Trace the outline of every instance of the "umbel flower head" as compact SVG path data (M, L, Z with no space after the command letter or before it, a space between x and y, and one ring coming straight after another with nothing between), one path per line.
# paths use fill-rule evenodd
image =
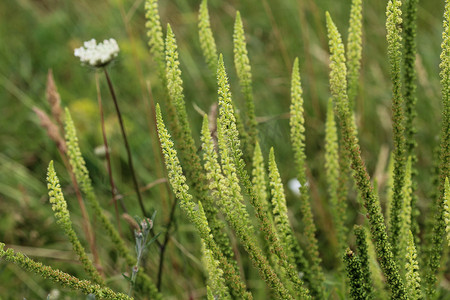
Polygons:
M82 63L89 65L93 67L101 67L105 66L111 62L117 56L119 51L119 47L116 40L112 38L108 40L105 40L101 43L97 44L96 40L92 39L89 41L84 42L84 47L76 48L74 51L74 55L79 58Z

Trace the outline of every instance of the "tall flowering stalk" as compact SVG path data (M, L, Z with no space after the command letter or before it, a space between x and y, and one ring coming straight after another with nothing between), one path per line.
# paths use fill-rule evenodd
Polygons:
M398 259L399 265L404 265L408 247L409 243L409 233L411 230L411 214L412 206L411 208L412 190L412 160L410 156L407 161L405 173L405 179L403 187L402 196L403 200L400 217L400 231L398 240L395 242L398 244L399 252Z
M356 96L358 91L359 71L360 71L362 51L362 0L352 0L350 15L350 19L348 32L347 49L346 55L347 53L348 83L348 95L351 109L353 110Z
M368 295L366 293L364 281L364 275L360 259L354 252L347 248L346 252L343 258L345 264L350 286L350 294L351 298L356 300L369 299Z
M212 73L215 73L217 69L218 54L216 45L211 27L209 14L207 0L202 0L199 11L199 21L198 21L200 45L204 56L207 63Z
M291 264L296 265L298 270L301 270L304 274L304 279L311 287L312 285L313 277L311 269L309 267L309 263L305 258L302 250L295 236L288 217L288 212L284 190L276 162L273 146L270 150L269 159L269 174L272 199L272 204L275 227L277 228L278 235L282 243Z
M392 114L393 124L394 152L393 150L394 160L393 197L392 202L390 220L390 236L393 246L393 254L396 259L399 252L398 243L393 241L397 241L400 235L400 217L403 200L402 191L404 183L406 158L405 155L405 134L402 90L401 73L400 69L402 58L400 49L402 40L400 27L402 23L401 14L401 1L397 0L389 0L386 13L387 17L386 23L389 61L391 68L391 76L393 84Z
M418 160L416 153L417 143L415 139L415 135L417 131L415 124L415 119L417 115L416 108L417 97L416 94L416 77L417 77L415 65L417 50L416 39L417 23L417 14L418 0L406 0L404 10L404 21L403 25L404 31L403 37L404 43L404 59L403 64L404 68L403 77L404 86L405 118L405 129L406 151L406 156L411 157L412 163L412 175L411 179L412 183L411 214L411 230L415 238L416 242L420 241L419 237L419 225L418 223L419 211L416 205L418 198L415 193L417 189L417 179L418 171L415 166Z
M331 97L328 102L325 138L325 157L326 179L327 179L329 200L331 205L331 212L337 235L338 247L338 257L341 258L343 252L345 251L347 243L346 244L348 229L345 227L347 203L339 196L339 186L340 184L339 179L341 171L339 164L339 149L337 128L334 116L333 103Z
M91 294L94 295L100 299L121 300L132 300L132 298L124 294L115 292L108 288L95 283L93 283L87 280L81 280L75 277L61 271L42 264L31 259L19 252L15 252L11 249L4 250L5 244L0 243L0 258L17 265L23 269L36 274L44 278L47 278L51 280L55 283L59 284L66 288L79 291L87 295Z
M252 295L246 291L246 287L242 282L234 267L224 255L213 238L202 204L198 201L198 207L192 200L192 195L188 192L189 188L186 183L186 178L183 173L178 157L169 133L166 128L163 121L159 104L156 108L158 131L160 141L168 174L169 181L176 196L180 201L180 206L185 212L191 223L193 223L206 246L212 252L215 259L219 261L220 267L224 273L224 277L232 295L238 298L245 299L252 299Z
M188 181L194 193L204 205L205 212L212 230L214 238L224 254L231 260L234 256L228 239L223 229L223 223L218 220L217 215L217 210L209 194L206 178L201 165L200 158L197 153L197 148L193 139L186 110L181 75L176 39L170 25L168 25L167 29L165 58L166 62L166 78L167 86L170 102L174 106L177 120L179 125L178 132L177 147L180 153L180 158L187 173Z
M223 275L223 271L220 267L220 263L214 258L213 254L210 250L206 248L206 246L202 240L202 251L203 255L202 258L203 264L208 276L208 289L210 290L211 294L220 299L231 299L229 292L224 280Z
M354 179L359 190L365 205L373 239L376 246L377 254L380 264L392 293L393 297L397 299L407 299L406 290L402 281L392 252L392 248L389 242L378 198L374 191L368 174L361 156L356 130L349 107L347 92L345 55L341 37L328 12L326 15L329 40L329 45L331 54L330 61L330 86L336 113L339 117L340 125L340 130L343 137L344 145L351 154L352 169L354 170Z
M280 262L288 275L290 280L295 284L298 292L305 297L309 297L308 292L303 286L301 279L299 278L294 266L288 262L286 253L277 235L274 227L269 218L268 213L264 210L264 206L254 191L250 178L247 172L243 158L243 154L240 145L239 133L237 127L236 115L234 111L228 79L223 60L223 57L220 53L219 58L217 78L219 88L218 90L220 111L219 112L218 128L221 128L224 136L224 143L227 147L236 169L236 172L247 193L250 197L250 202L254 209L259 222L259 226L265 237L273 247L272 250L278 257Z
M420 272L418 263L417 258L417 252L416 247L414 243L414 238L410 229L407 233L407 241L406 256L405 261L406 259L405 268L406 269L405 280L409 299L414 300L419 299L423 299L421 289L421 283Z
M445 192L445 181L450 175L450 1L446 0L445 6L442 38L443 40L441 46L442 50L441 55L440 71L442 95L442 123L440 139L439 162L439 191L438 198L435 205L436 209L433 221L432 241L431 242L427 265L428 269L427 274L425 279L427 284L427 293L430 297L436 293L435 285L437 281L437 277L442 255L444 249L443 245L445 230L444 208Z
M368 249L367 236L366 231L364 227L359 225L354 225L354 231L356 238L356 242L359 260L361 265L361 270L363 277L363 287L365 294L367 298L372 298L373 296L372 277L372 273L370 269L370 259Z
M94 213L102 225L106 230L109 236L113 242L120 255L126 259L127 264L131 266L135 264L135 259L131 254L125 243L102 209L95 194L86 164L79 146L76 130L70 112L66 107L65 114L65 137L68 148L68 153L70 164L82 191L87 201L94 211Z
M111 96L113 100L123 139L126 150L128 160L128 164L139 205L144 216L147 215L146 214L139 186L135 172L130 148L119 105L113 85L106 67L118 56L119 50L117 42L113 39L105 40L101 43L97 44L94 38L92 40L85 42L83 47L78 48L74 50L74 55L78 57L82 63L95 68L103 69Z
M53 166L53 161L51 161L48 167L47 179L50 201L53 210L58 223L64 231L66 235L69 239L75 252L78 256L86 272L94 282L102 285L106 285L103 279L87 256L84 248L81 244L73 228L66 202L63 195L59 182L59 180Z
M446 226L447 238L448 245L450 246L450 186L448 178L446 178L445 184L445 188L444 207L444 218Z
M82 191L87 201L93 210L95 215L98 219L120 255L126 260L128 266L133 267L136 263L136 259L132 254L125 242L122 238L101 207L95 194L89 174L79 145L75 126L71 116L70 112L66 107L65 114L65 137L68 150L67 151L71 167L74 173L76 180L79 184ZM136 282L136 286L146 291L150 295L156 299L161 299L162 295L158 291L152 279L145 274L140 272Z
M307 182L306 173L305 135L303 100L301 82L298 62L298 58L296 58L293 65L291 84L291 100L290 113L291 141L293 146L295 163L297 170L297 178L300 184L300 207L302 215L302 221L304 225L303 235L305 235L307 243L306 252L311 262L310 268L312 277L310 287L314 295L319 296L323 296L323 290L322 286L324 279L323 272L320 265L321 261L319 256L318 245L316 235L316 227L314 222L310 204L309 193Z
M164 78L165 68L164 41L161 23L158 8L158 0L146 0L145 5L146 14L145 15L147 21L145 25L147 29L148 44L149 48L154 60L157 62L161 78Z
M241 88L245 98L246 107L248 120L247 124L248 128L248 141L245 141L246 145L245 149L247 153L252 153L256 142L258 133L253 96L251 67L246 46L245 34L241 17L239 11L237 11L235 21L233 38L234 46L234 61Z

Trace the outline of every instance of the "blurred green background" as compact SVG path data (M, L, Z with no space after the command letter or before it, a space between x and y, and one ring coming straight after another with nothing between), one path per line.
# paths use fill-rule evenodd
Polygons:
M102 144L95 83L96 72L81 65L72 52L86 40L116 38L122 52L109 70L121 105L141 187L163 177L149 106L152 100L164 104L164 95L156 65L148 51L145 23L144 1L114 0L109 1L1 0L0 7L0 240L36 259L83 278L82 269L71 252L71 245L55 223L46 192L46 169L50 160L54 160L76 228L82 237L80 211L68 176L54 143L49 139L31 108L35 106L50 112L45 96L47 71L52 68L63 106L70 107L77 128L82 150L103 207L114 215L104 158L95 154L94 150ZM230 1L208 0L212 27L219 50L224 56L235 100L243 107L233 63L232 37L235 12L239 9L244 22L253 76L256 112L259 122L260 138L266 158L270 147L274 146L284 183L295 176L292 160L287 114L289 110L290 74L294 58L299 56L305 103L308 164L313 207L317 223L321 254L329 285L333 286L334 252L329 250L334 244L330 228L324 172L324 124L327 101L330 95L328 85L328 48L325 24L325 10L330 12L346 41L350 0L335 1L321 0L262 0ZM387 58L384 23L386 1L363 1L363 55L360 85L356 108L362 152L370 174L374 174L378 181L383 200L386 159L384 154L392 148L390 108L391 88ZM444 0L420 1L418 15L418 76L417 131L419 166L419 206L422 212L420 223L429 204L433 154L440 128L439 58ZM200 50L197 26L199 1L161 0L159 4L162 24L170 23L177 37L188 113L197 142L202 118L195 107L207 112L217 99L215 77L208 69ZM194 229L177 208L174 229L167 253L161 288L169 300L205 297L205 287L198 240ZM131 214L139 214L125 152L111 99L103 76L99 73L115 181ZM55 286L10 264L0 263L0 299L44 298ZM123 262L117 261L113 246L100 232L97 236L97 244L105 272L110 276L110 284L118 290L126 290L127 284L120 274L125 271ZM155 231L163 233L173 196L168 196L164 188L156 186L144 192L145 204L148 211L157 210ZM265 295L264 285L243 255L243 264L249 285L255 292L256 300ZM147 256L147 271L155 279L159 256L157 247L151 247ZM363 218L353 196L351 200L350 226ZM293 225L298 227L295 196L287 191ZM60 291L64 295L78 297L65 291Z

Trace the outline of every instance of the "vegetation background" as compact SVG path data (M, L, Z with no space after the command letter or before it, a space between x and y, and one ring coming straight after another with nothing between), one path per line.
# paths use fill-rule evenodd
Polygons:
M123 112L140 184L144 186L164 177L149 109L149 100L165 103L156 65L148 52L143 0L78 1L60 0L1 0L0 7L0 240L31 257L73 274L83 276L82 268L76 261L69 242L55 222L48 199L45 179L48 162L54 160L75 226L81 236L81 215L69 177L60 159L56 146L47 136L32 108L38 107L49 112L45 91L48 69L52 69L64 106L69 107L77 127L81 145L97 194L105 208L114 214L109 192L110 188L104 158L95 151L102 143L94 71L81 66L72 51L86 40L116 38L122 51L110 71ZM331 234L324 173L324 128L327 102L330 95L328 84L328 48L325 23L325 11L329 11L346 39L351 0L334 1L324 0L260 0L230 1L208 0L213 32L228 69L233 93L237 98L241 97L232 59L232 39L235 11L239 9L244 22L253 76L253 86L262 148L266 157L271 146L275 147L279 167L284 183L295 176L288 124L290 73L294 57L299 56L305 103L308 166L313 208L317 225L322 259L329 285L334 283L335 251L322 251L336 245L335 237ZM386 1L363 1L363 53L360 86L356 108L363 156L370 174L377 179L383 200L388 153L392 148L390 107L391 103L391 83L386 48L385 15ZM418 13L417 107L419 190L419 207L423 215L429 205L433 151L436 146L440 127L439 59L444 1L420 1ZM207 111L217 99L216 83L201 54L197 23L200 1L160 0L159 4L162 24L170 23L177 37L188 113L198 141L202 118L196 108ZM162 290L174 299L205 296L204 277L199 259L200 247L194 228L177 208L163 271ZM115 181L132 215L140 214L128 169L125 150L105 82L102 77L101 84ZM11 264L0 263L0 299L43 298L56 286ZM168 195L163 183L144 191L145 205L148 211L156 211L155 232L164 232L173 196ZM127 282L123 278L111 243L101 234L97 234L97 245L105 272L111 275L111 285L126 291ZM147 255L147 271L155 279L159 260L158 249L152 245ZM256 273L247 262L248 285L263 295L266 289ZM295 228L296 197L288 191L288 203ZM121 226L133 246L133 237L123 222ZM363 218L362 214L353 214L352 221ZM359 210L355 199L351 199L354 209ZM151 83L151 97L146 86Z

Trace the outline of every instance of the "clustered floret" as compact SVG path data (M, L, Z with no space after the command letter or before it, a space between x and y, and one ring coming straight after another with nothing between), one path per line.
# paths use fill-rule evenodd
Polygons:
M116 40L112 38L108 40L105 40L101 43L97 44L96 40L92 39L89 41L84 42L84 47L81 47L74 50L74 55L80 58L81 63L87 64L94 67L101 67L106 65L112 61L117 56L119 51L119 47Z

